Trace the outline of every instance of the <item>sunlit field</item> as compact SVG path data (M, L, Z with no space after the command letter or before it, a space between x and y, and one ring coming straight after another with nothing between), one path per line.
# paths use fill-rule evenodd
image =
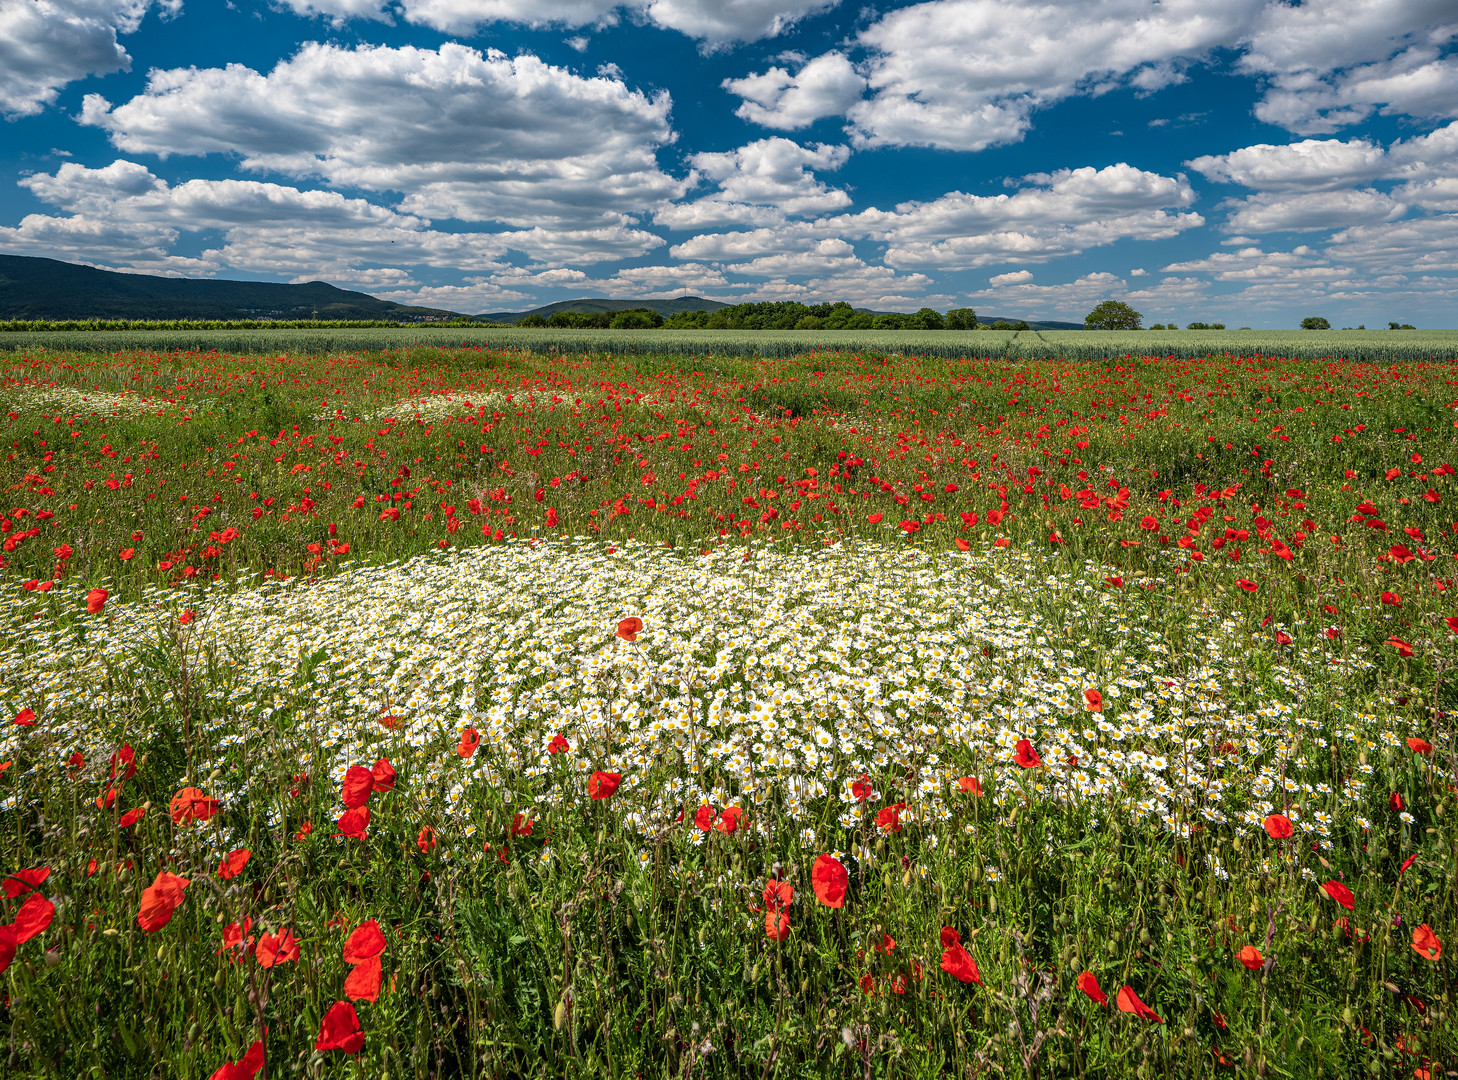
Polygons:
M0 353L5 449L0 697L0 1020L7 1077L467 1077L1414 1076L1458 1075L1451 946L1458 931L1458 711L1457 368L1452 364L1226 354L1006 361L820 351L774 359L421 348L388 354Z

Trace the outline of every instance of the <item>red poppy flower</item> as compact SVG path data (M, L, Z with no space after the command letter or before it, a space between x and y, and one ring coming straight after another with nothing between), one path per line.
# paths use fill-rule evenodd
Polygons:
M1097 978L1090 971L1083 971L1076 979L1076 987L1087 996L1101 1006L1107 1007L1107 997L1100 987Z
M265 1063L263 1042L259 1040L254 1042L244 1056L236 1062L227 1062L210 1075L209 1080L252 1080Z
M380 758L374 764L371 770L373 782L373 791L383 793L392 790L396 782L396 771L387 758Z
M879 828L893 833L901 831L900 812L907 806L903 801L883 807L876 815L876 823Z
M245 937L252 924L251 918L245 918L242 924L235 922L225 927L223 935L223 944L214 954L221 954L230 949L240 950L244 953L252 946L253 940L252 936Z
M811 878L813 890L820 904L833 908L841 908L845 900L848 884L848 874L843 864L837 859L829 855L820 855L812 866Z
M789 883L770 878L766 883L763 894L764 905L768 908L780 909L788 907L793 901L794 891L793 886Z
M374 789L374 777L371 770L361 765L354 765L347 770L342 782L341 789L342 800L346 809L352 810L366 805Z
M119 828L125 829L130 827L143 817L146 812L146 807L138 807L125 812L121 817L119 821Z
M370 820L370 811L368 807L347 810L336 820L336 824L340 831L332 835L356 839L363 839Z
M1401 812L1404 808L1404 802L1400 793L1396 792L1392 792L1389 796L1389 807L1392 812Z
M1342 883L1335 881L1327 881L1322 887L1332 899L1349 910L1354 910L1354 894Z
M873 792L873 788L869 778L866 774L862 774L861 776L852 782L851 789L853 797L858 803L863 802L870 797Z
M633 642L637 640L637 636L643 629L644 625L642 620L637 617L629 617L619 621L614 635L628 642Z
M278 964L298 961L301 954L298 940L289 928L282 928L275 934L264 934L260 936L255 952L256 959L263 968L270 968Z
M565 736L558 732L550 741L547 748L549 754L553 754L567 752L570 748Z
M416 845L422 854L428 854L438 843L436 831L431 826L423 826L417 836Z
M118 793L116 788L113 786L107 788L107 790L96 798L95 804L98 809L108 809L113 805Z
M1409 658L1414 655L1414 647L1409 643L1394 636L1388 638L1385 643L1392 646L1398 653L1402 657Z
M185 821L206 821L219 812L220 806L218 800L208 796L201 790L195 787L184 787L178 791L170 801L169 808L174 824L181 824Z
M790 919L787 911L778 909L765 909L765 935L772 940L780 941L787 937L790 930Z
M725 807L720 815L720 819L715 828L727 835L732 834L739 828L743 813L742 808L735 806Z
M380 957L375 955L357 964L346 978L344 985L345 996L353 1000L365 1000L372 1003L377 1001L382 983L382 969Z
M1117 1007L1122 1011L1135 1014L1144 1019L1160 1023L1165 1023L1149 1006L1142 1002L1132 988L1126 985L1119 991L1116 1001Z
M1426 960L1437 962L1440 958L1442 953L1442 944L1428 924L1424 923L1414 928L1412 935L1412 948Z
M1262 966L1265 960L1259 950L1252 946L1246 944L1236 955L1237 960L1249 970L1259 970Z
M961 981L967 983L981 984L980 973L974 959L961 943L955 943L943 951L940 963L941 969Z
M868 523L873 525L878 524L884 519L884 515L880 513L872 513L867 516Z
M943 948L947 948L960 943L960 934L955 928L944 926L940 932L940 943Z
M41 884L46 880L51 872L50 868L43 868L24 869L4 878L4 893L7 898L14 898L38 889Z
M513 819L510 831L513 836L530 836L534 825L534 820L529 818L524 817L521 813L515 813Z
M379 718L379 723L384 727L390 730L398 730L401 726L399 719L392 715L386 715Z
M294 836L295 841L303 841L312 831L312 822L305 820Z
M1458 634L1458 616L1445 617L1444 621L1448 628L1456 634Z
M1093 712L1103 712L1104 705L1101 693L1098 689L1090 688L1083 691L1088 711Z
M480 746L481 740L480 735L474 727L468 727L462 732L457 749L457 754L463 758L471 758Z
M178 620L180 624L186 625L191 623L195 616L193 609L185 609L180 615Z
M875 987L875 977L870 973L865 973L860 977L859 984L863 993L868 995L874 993Z
M619 787L622 777L620 773L597 770L591 774L588 784L588 793L593 800L605 800L611 797Z
M1380 603L1384 605L1393 606L1401 606L1401 598L1393 592L1384 590L1380 595Z
M36 723L36 714L32 708L26 707L18 711L14 718L13 723L16 726L34 726Z
M78 779L80 771L84 768L85 760L80 751L75 751L70 757L67 762L68 773L71 779Z
M99 613L104 607L109 596L108 590L102 588L92 588L87 595L87 611L91 614Z
M960 777L957 782L959 791L972 794L979 797L983 794L982 787L978 778L974 777Z
M120 749L111 755L109 779L113 780L117 779L118 765L122 766L122 780L129 780L134 776L137 770L134 751L130 744L124 744Z
M365 1040L355 1010L348 1002L340 1001L333 1004L322 1019L319 1037L316 1042L316 1049L321 1051L337 1049L349 1054L359 1053Z
M700 805L696 811L694 818L695 827L700 831L706 833L712 830L715 817L715 813L712 807L707 805Z
M1018 765L1024 768L1032 768L1041 766L1042 760L1027 739L1019 739L1015 747L1015 759Z
M971 545L969 541L961 537L954 538L954 543L958 549L964 552L970 550Z
M347 964L359 964L370 958L378 955L386 949L386 942L378 922L372 919L362 924L352 931L344 946L343 959Z
M1406 872L1406 870L1410 868L1419 856L1415 853L1407 858L1401 865L1399 871L1400 875Z
M232 851L222 859L218 871L218 878L225 880L230 879L239 875L251 857L251 851L245 848Z
M38 892L33 892L19 908L12 923L15 932L17 945L22 944L43 932L51 923L55 914L55 905Z
M191 880L165 871L159 871L153 883L144 890L137 917L138 924L145 932L150 933L162 928L170 921L176 909L184 901L184 892Z
M13 925L3 923L0 927L0 973L4 972L13 960L17 949L16 931Z
M1433 746L1421 738L1411 737L1406 740L1406 742L1412 752L1424 755L1430 755L1433 750Z
M1289 818L1281 814L1271 814L1264 819L1264 828L1271 837L1278 840L1290 837L1293 833L1293 825Z
M1247 579L1241 578L1236 580L1236 585L1242 589L1249 592L1254 592L1258 590L1258 585Z
M1105 582L1111 586L1117 588L1122 588L1124 585L1124 581L1121 576L1109 576L1104 579Z

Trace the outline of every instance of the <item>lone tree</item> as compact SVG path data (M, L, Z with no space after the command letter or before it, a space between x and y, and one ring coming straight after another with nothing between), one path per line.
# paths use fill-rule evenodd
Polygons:
M1123 302L1106 299L1085 317L1085 328L1100 330L1140 330L1142 315Z
M966 330L977 329L979 325L975 310L967 308L957 308L947 312L945 323L946 329L957 330Z
M1307 330L1328 330L1331 328L1328 320L1322 317L1307 317L1302 320L1301 324L1301 328Z

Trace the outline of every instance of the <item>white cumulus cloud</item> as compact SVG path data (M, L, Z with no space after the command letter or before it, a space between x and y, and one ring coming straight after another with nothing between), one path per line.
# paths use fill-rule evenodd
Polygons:
M135 33L146 13L154 6L169 14L180 8L180 0L154 4L152 0L7 0L0 4L0 112L10 118L37 114L56 100L61 87L89 76L129 70L131 57L118 41L118 35Z
M777 65L762 73L724 81L723 88L744 100L735 113L745 120L778 130L796 130L810 125L820 118L844 114L861 99L866 83L843 52L830 52L808 61L795 74Z
M900 204L893 212L874 209L830 219L844 234L886 242L886 262L893 267L923 266L966 269L1005 261L1042 262L1126 238L1147 239L1167 238L1205 222L1198 213L1177 211L1195 202L1194 193L1185 177L1169 177L1121 164L1099 169L1083 167L1027 178L1036 183L1010 194L978 196L955 191L932 201Z
M513 57L448 43L435 50L365 46L353 48L307 44L265 74L242 65L153 70L142 93L114 107L97 95L87 96L81 122L104 129L115 146L130 154L238 156L244 169L323 179L330 184L372 191L405 193L398 209L419 216L505 224L524 230L603 237L606 231L635 232L639 253L662 242L632 227L638 213L682 194L685 184L660 170L654 151L673 140L668 94L645 95L614 78L580 76L526 53Z
M852 200L844 190L828 186L813 175L814 170L838 170L850 156L847 147L830 145L803 146L785 138L775 137L750 143L732 151L699 153L690 157L694 180L714 182L718 191L699 199L663 208L654 217L658 224L681 229L700 229L729 224L765 225L781 221L788 215L814 215L845 208Z
M1038 108L1124 80L1147 91L1180 80L1180 64L1202 60L1214 49L1238 41L1265 0L1227 0L1215 5L1203 0L1084 0L1076 4L1054 0L932 0L888 13L859 34L858 44L869 52L866 66L871 96L848 109L857 142L867 145L919 145L971 150L1021 139Z
M1352 225L1395 220L1408 210L1405 204L1375 189L1366 189L1259 194L1225 204L1231 211L1223 227L1227 232L1258 233L1331 229Z

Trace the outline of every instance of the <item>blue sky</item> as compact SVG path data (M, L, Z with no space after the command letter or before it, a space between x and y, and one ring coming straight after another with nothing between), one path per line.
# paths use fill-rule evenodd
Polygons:
M125 0L0 0L0 250L148 273L280 281L322 280L395 300L478 314L582 296L837 300L880 309L967 307L1005 317L1079 320L1101 299L1124 299L1153 321L1286 328L1315 313L1339 326L1458 326L1458 12L1450 0L1039 0L944 0L871 6L828 0Z

